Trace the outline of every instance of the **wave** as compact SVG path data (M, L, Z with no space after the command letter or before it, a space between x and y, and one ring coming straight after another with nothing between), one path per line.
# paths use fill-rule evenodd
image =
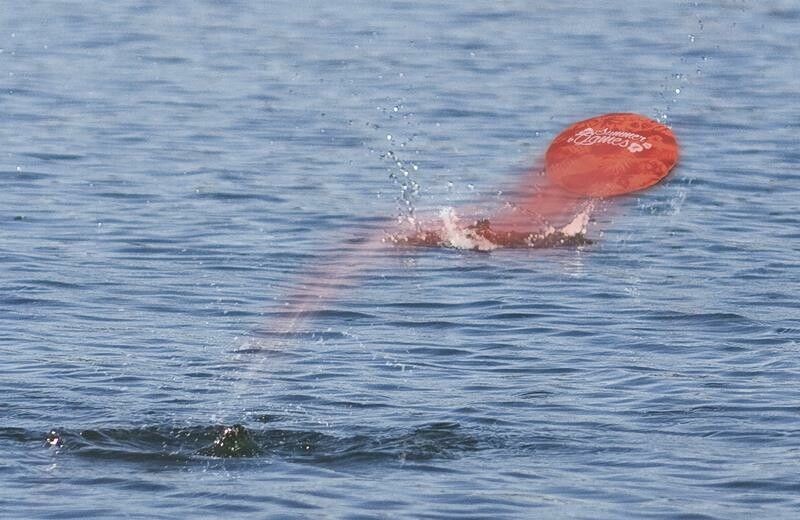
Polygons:
M455 458L478 449L479 439L462 429L457 422L438 422L418 426L408 431L381 431L347 436L340 436L314 430L247 427L241 424L179 427L157 425L138 427L89 429L85 430L53 429L46 433L19 428L0 428L0 438L27 444L35 443L59 452L94 459L108 459L135 462L150 462L183 464L210 458L238 458L277 457L293 462L317 464L391 460L418 461Z

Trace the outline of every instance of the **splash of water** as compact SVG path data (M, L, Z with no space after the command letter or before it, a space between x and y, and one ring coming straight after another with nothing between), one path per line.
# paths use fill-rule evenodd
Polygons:
M532 230L523 228L508 227L506 222L500 220L497 226L489 219L479 219L466 226L452 207L445 207L440 210L437 220L408 234L389 235L388 240L397 245L440 247L487 252L502 248L534 248L555 247L565 245L581 245L591 243L586 237L588 226L595 204L590 201L566 224L558 227L549 224L539 229Z
M452 207L445 207L440 211L439 216L441 220L442 227L439 239L441 246L472 250L485 251L489 251L497 248L497 244L493 243L486 238L476 233L474 228L462 226L455 211Z

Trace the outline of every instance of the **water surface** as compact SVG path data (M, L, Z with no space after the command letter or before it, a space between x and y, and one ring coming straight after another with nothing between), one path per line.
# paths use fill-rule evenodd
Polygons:
M291 518L796 518L800 494L800 372L798 106L796 37L800 14L794 2L675 2L644 7L626 2L567 2L535 7L519 0L488 5L415 2L11 2L0 11L0 387L0 510L4 518L184 518L223 515ZM573 121L612 111L635 111L668 122L682 143L682 161L666 182L597 213L587 232L594 244L534 251L377 248L354 255L361 238L381 233L395 218L465 204L496 206L556 134ZM331 280L332 296L288 334L277 330L305 273L333 270L339 261L351 265Z

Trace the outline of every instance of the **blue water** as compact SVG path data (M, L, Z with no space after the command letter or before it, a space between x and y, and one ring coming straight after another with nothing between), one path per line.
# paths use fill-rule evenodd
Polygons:
M800 11L795 1L656 2L484 2L47 2L9 1L0 12L0 518L200 518L209 516L299 518L795 518L800 512L800 172L800 90L798 86ZM383 232L393 219L463 204L496 205L557 133L575 121L613 110L638 112L669 123L682 145L681 163L665 182L596 214L588 232L593 245L542 250L358 249L359 238ZM335 290L293 330L281 334L273 325L287 319L298 284L330 271Z

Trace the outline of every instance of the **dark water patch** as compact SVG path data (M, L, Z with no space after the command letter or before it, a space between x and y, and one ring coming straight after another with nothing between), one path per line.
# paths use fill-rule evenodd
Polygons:
M22 279L18 282L25 285L17 287L19 289L77 289L83 286L80 284L62 280L48 279Z
M794 479L790 480L782 479L772 479L744 480L735 479L715 483L703 484L707 487L733 489L739 491L754 491L786 493L796 496L800 491L800 481ZM782 502L786 501L788 497L779 497L773 497L772 501Z
M277 203L286 202L285 198L261 192L219 192L201 191L194 196L201 199L208 199L228 202L237 201L251 201Z
M173 256L177 258L188 256L194 254L180 245L164 246L153 245L158 242L150 243L141 242L133 243L126 241L126 246L116 247L112 250L116 253L124 255L134 255L132 256L121 256L120 259L131 260L146 260L151 258L168 257Z
M391 409L396 407L392 404L387 402L383 403L379 402L368 402L349 400L343 401L329 400L328 403L333 406L341 407L343 409L361 409L365 410L370 409ZM348 377L348 374L341 374L340 377ZM375 396L371 396L370 399L375 399Z
M575 337L573 338L582 337L590 337L599 335L597 332L590 330L583 330L576 328L568 330L561 330L556 332L552 332L551 335L557 337Z
M491 308L503 305L504 302L497 300L478 300L474 301L459 302L439 301L417 301L389 302L383 303L381 307L388 308L423 309L458 309L460 308L472 310Z
M142 55L141 58L144 61L158 64L177 65L189 63L189 60L183 57L177 56L162 56L146 55Z
M513 367L493 368L491 372L509 375L511 374L528 375L534 374L543 375L565 375L579 373L583 371L582 369L573 367L561 367L551 366L549 367L529 367L525 368L519 367Z
M242 425L222 426L106 428L77 431L68 429L54 429L45 435L20 428L2 428L0 438L20 443L39 444L59 452L96 460L114 460L123 462L173 464L178 465L189 464L205 458L279 458L292 462L311 464L338 464L371 463L383 461L422 461L460 457L479 449L481 442L478 437L462 430L458 423L433 423L420 426L410 431L382 431L342 436L310 430L270 429L249 428Z
M393 327L412 329L439 329L441 330L456 329L463 327L463 324L457 322L441 320L396 320L387 323L388 326Z
M639 319L648 321L667 322L676 324L695 325L707 326L711 328L724 328L728 330L758 329L763 328L762 324L756 321L739 314L733 313L716 312L706 313L702 312L692 313L685 313L674 311L668 311L664 312L657 312L640 315Z
M376 319L375 315L363 312L342 310L340 309L322 309L295 314L301 316L323 318L347 320L359 320ZM283 313L284 316L291 315L290 313Z
M0 427L0 439L9 440L21 443L26 442L30 442L34 439L40 439L39 434L32 434L31 431L23 428L15 427Z
M319 462L343 462L389 460L425 461L435 459L459 457L477 450L479 445L478 439L467 433L462 431L457 423L435 423L418 427L409 433L386 433L368 436L364 435L352 437L345 443L327 453L320 453L314 459Z
M149 203L158 201L161 197L159 195L151 193L140 193L112 191L105 191L103 192L94 193L93 196L110 199L124 201L144 203Z
M85 158L85 156L80 154L60 153L53 153L31 152L24 152L19 155L21 155L45 161L74 161L79 160Z
M59 309L78 306L73 302L48 298L37 298L18 295L12 295L10 296L0 297L0 305L28 307L43 308L57 308Z
M787 335L800 337L800 327L778 327L775 332L782 335Z
M470 355L471 351L463 349L450 347L439 346L437 347L419 347L407 349L407 353L418 356L443 356L466 357Z
M5 183L12 179L16 184L20 181L35 181L52 178L55 174L50 173L26 170L12 171L5 170L7 171L0 171L0 177Z
M543 390L531 390L518 394L517 397L524 399L532 399L537 400L542 399L546 399L554 395L554 393L549 391Z
M794 7L784 6L779 7L771 7L767 15L780 21L795 20L800 19L800 10Z
M516 320L541 319L549 317L548 315L537 313L513 312L504 312L506 313L489 314L484 317L484 319L489 320Z

